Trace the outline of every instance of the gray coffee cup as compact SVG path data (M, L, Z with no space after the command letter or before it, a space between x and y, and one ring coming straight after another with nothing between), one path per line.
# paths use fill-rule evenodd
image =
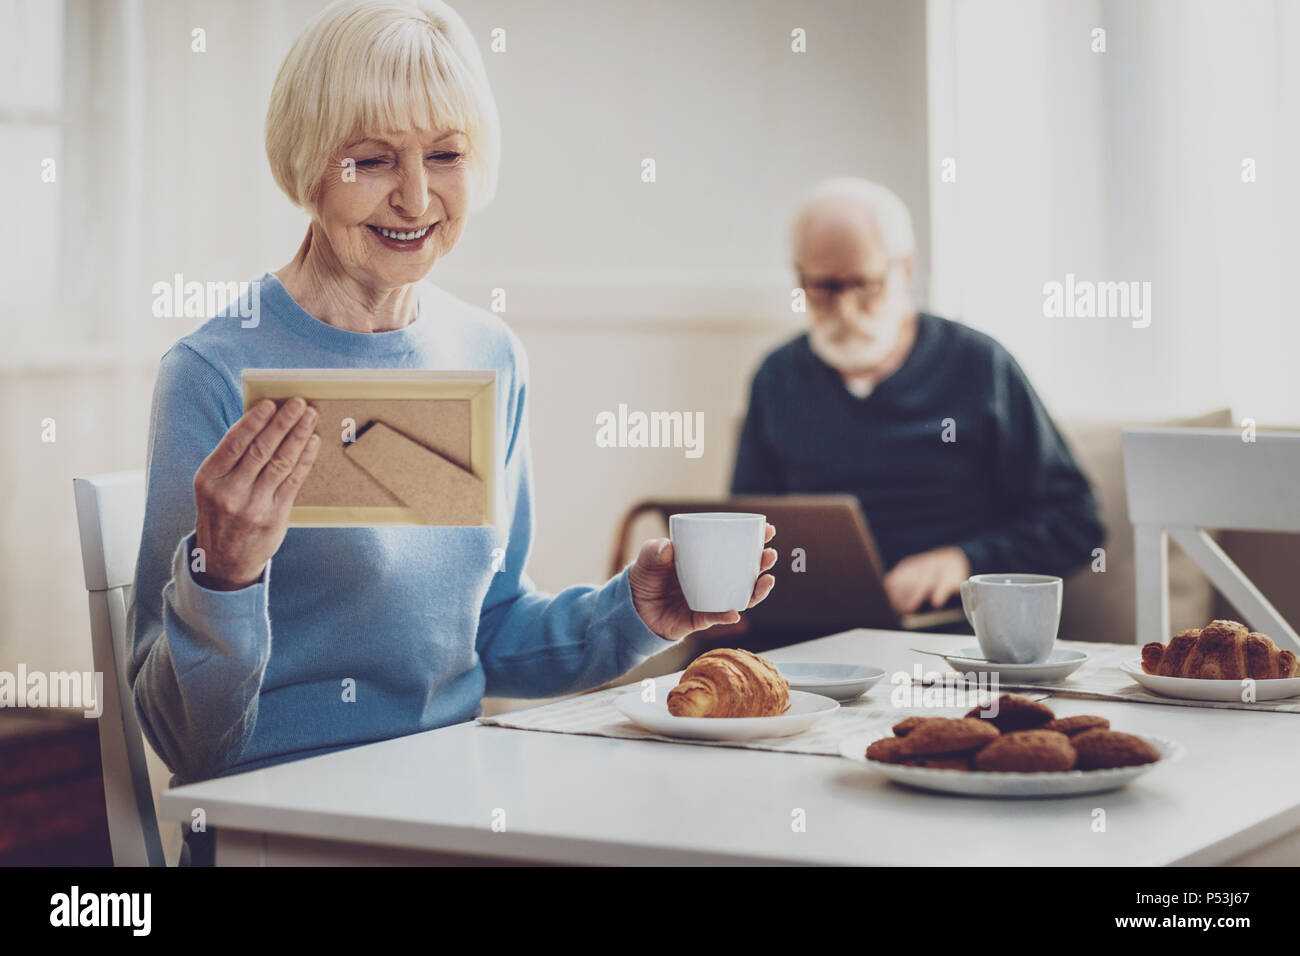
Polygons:
M1045 662L1050 657L1058 633L1062 601L1063 583L1061 578L1047 575L1014 573L1010 574L985 574L973 576L961 584L962 609L976 634L983 655L991 662L1020 664Z

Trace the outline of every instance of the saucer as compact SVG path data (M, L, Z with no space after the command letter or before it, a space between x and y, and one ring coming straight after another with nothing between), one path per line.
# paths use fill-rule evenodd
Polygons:
M817 694L843 702L851 701L859 697L886 675L885 669L872 666L835 663L773 661L773 663L789 683L791 689Z
M983 653L979 646L962 648L958 654L941 654L954 670L962 673L973 672L979 674L998 674L1002 683L1049 683L1063 680L1088 660L1088 655L1082 651L1060 648L1054 648L1047 661L1027 664L995 663L972 659L982 657Z

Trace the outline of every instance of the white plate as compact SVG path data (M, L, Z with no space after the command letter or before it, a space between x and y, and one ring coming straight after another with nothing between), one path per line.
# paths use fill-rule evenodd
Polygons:
M778 670L788 681L791 689L818 694L843 702L858 698L885 676L885 670L875 666L829 663L801 662L773 662Z
M1089 659L1087 653L1078 650L1059 648L1054 649L1046 662L1026 664L990 663L973 659L983 656L979 647L965 647L955 654L942 656L954 670L963 673L997 673L1002 683L1049 683L1063 680Z
M1164 738L1143 734L1135 734L1158 748L1162 758L1155 763L1101 770L1030 773L965 771L906 766L869 760L865 756L866 747L873 741L893 734L888 728L852 736L841 743L840 752L846 758L875 770L897 783L918 789L977 796L1010 797L1035 797L1068 796L1103 792L1119 788L1148 772L1178 759L1184 753L1182 745Z
M1147 674L1142 668L1140 660L1121 662L1119 670L1131 676L1146 689L1163 696L1182 699L1230 702L1242 702L1243 685L1240 680L1180 678ZM1300 678L1263 679L1254 681L1254 700L1259 701L1279 700L1300 695Z
M838 709L839 703L824 696L798 691L790 691L790 710L779 716L740 718L690 718L672 716L667 709L667 688L657 687L656 702L643 702L640 691L621 695L612 701L612 705L641 728L662 735L701 740L744 740L757 738L790 736L801 732L826 715Z

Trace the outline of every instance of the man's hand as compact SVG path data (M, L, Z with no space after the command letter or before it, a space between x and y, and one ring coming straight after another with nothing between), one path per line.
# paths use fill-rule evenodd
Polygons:
M883 583L893 609L900 615L914 612L927 601L935 608L942 608L970 575L969 561L963 551L955 546L948 546L904 557L884 578Z
M635 563L629 572L629 582L635 609L648 628L667 640L678 640L694 632L719 624L733 624L741 619L738 611L714 612L694 612L687 605L676 575L672 541L666 538L650 539L642 546ZM747 608L754 606L768 596L775 582L772 575L763 573L775 564L778 555L774 549L766 548L762 551L759 576ZM770 541L776 531L771 524L766 524L764 541Z

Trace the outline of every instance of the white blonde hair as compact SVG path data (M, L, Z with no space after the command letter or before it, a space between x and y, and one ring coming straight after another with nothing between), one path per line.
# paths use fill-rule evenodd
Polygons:
M322 10L298 37L281 66L272 91L266 119L266 151L275 180L293 202L314 213L317 194L333 156L359 134L406 131L414 128L462 130L470 143L466 161L475 178L470 209L480 209L495 197L500 151L500 122L476 41L460 17L443 0L413 0L409 2L373 2L369 0L339 0Z
M883 185L860 178L844 176L828 179L820 183L805 195L796 214L791 233L792 246L797 250L805 227L812 218L829 210L846 213L877 226L890 257L900 257L915 254L915 242L911 218L907 207L896 194Z

